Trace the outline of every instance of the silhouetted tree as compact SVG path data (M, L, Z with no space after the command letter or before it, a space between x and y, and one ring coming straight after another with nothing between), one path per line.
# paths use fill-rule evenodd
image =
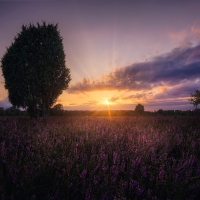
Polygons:
M157 112L158 114L163 115L164 111L161 109L160 108Z
M13 106L21 107L27 109L30 116L36 118L41 115L43 116L47 115L49 109L56 101L58 97L62 92L62 90L67 89L70 81L70 70L65 65L65 56L63 48L62 39L58 30L58 25L48 24L47 26L45 22L41 25L37 23L37 27L32 24L28 26L23 25L21 31L14 39L14 41L7 50L2 59L2 69L5 80L5 87L8 91L8 97Z
M53 108L52 107L50 111L51 115L58 116L64 115L63 105L61 104L56 104Z
M200 103L200 91L198 90L196 90L194 94L191 94L191 98L189 99L190 103L194 105L195 109L197 109L197 107Z
M4 116L5 115L5 111L3 107L0 107L0 116Z
M53 108L57 110L63 110L63 105L61 104L56 104Z
M136 115L137 114L143 114L144 112L144 106L140 104L138 104L135 108Z
M20 116L21 114L21 110L16 107L17 106L13 106L11 107L6 109L5 111L5 115L8 116Z

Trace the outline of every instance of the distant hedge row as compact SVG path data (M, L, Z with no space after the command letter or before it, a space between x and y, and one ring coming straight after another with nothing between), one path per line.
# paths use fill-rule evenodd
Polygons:
M111 111L105 110L98 110L94 111L86 110L85 111L81 110L68 110L51 108L49 112L49 115L52 116L110 116L138 116L139 114L137 113L133 110L109 110ZM148 116L156 116L160 115L165 116L200 116L200 109L190 110L183 111L179 110L164 110L160 109L157 111L152 112L150 111L145 111L140 115ZM27 111L23 110L23 111L13 106L12 107L5 109L2 107L0 107L0 116L28 116L28 115Z

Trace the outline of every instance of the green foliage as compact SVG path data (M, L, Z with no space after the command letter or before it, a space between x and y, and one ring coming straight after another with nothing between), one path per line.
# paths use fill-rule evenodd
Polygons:
M190 103L194 105L195 109L197 109L197 107L200 103L200 91L198 90L196 90L194 94L191 94L191 98L189 99Z
M144 113L144 106L140 104L138 104L135 108L135 112L138 114L140 114Z
M21 31L14 39L14 41L7 50L2 59L2 69L5 80L5 87L8 91L8 97L13 106L26 108L30 116L37 118L37 117L47 115L50 108L56 101L59 95L62 94L62 90L66 90L71 79L70 76L70 71L65 65L65 56L63 48L62 39L58 30L58 25L48 24L47 26L44 21L42 25L38 24L35 27L32 23L28 26L23 25Z

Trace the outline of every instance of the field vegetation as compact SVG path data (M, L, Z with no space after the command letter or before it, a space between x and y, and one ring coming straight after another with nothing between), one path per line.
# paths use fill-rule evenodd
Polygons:
M119 116L112 117L98 116L65 116L61 117L49 117L29 120L29 117L0 117L0 199L27 199L82 200L108 200L161 199L200 199L200 128L199 117L185 116L145 116L141 117Z

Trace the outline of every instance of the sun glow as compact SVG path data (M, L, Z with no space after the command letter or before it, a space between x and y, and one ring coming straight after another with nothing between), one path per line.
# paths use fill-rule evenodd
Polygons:
M109 100L107 98L104 102L104 104L109 105L111 104Z

